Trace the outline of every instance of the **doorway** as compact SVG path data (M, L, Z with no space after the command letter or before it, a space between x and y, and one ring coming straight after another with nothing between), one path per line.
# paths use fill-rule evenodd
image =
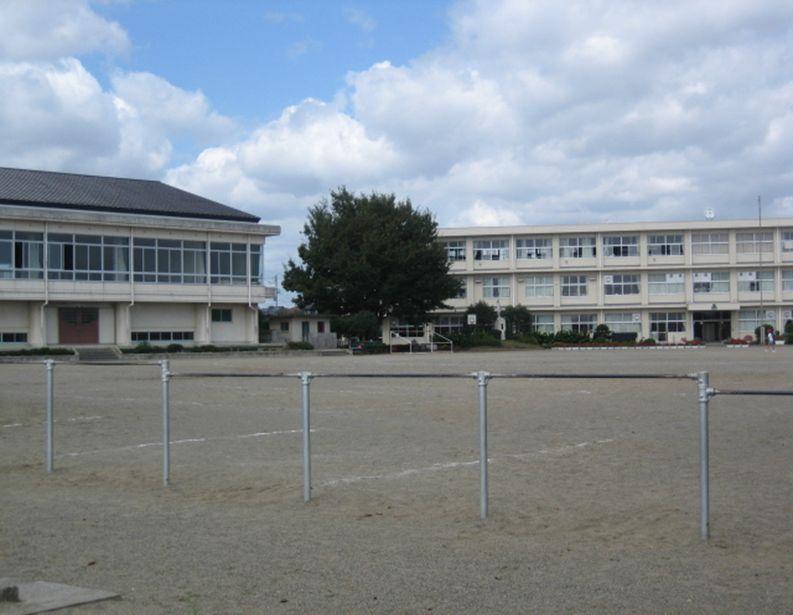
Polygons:
M59 321L59 344L99 344L99 325L98 308L80 307L64 307L58 309Z
M309 342L310 336L310 321L302 321L301 337L303 342Z
M728 311L704 311L704 312L693 312L694 334L694 338L707 343L711 343L720 342L731 338L731 313Z

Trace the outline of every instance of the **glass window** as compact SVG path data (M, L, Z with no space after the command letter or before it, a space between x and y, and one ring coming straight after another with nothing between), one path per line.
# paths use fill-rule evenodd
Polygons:
M223 323L228 323L232 322L232 310L224 308L213 308L211 314L212 322Z
M283 332L288 332L289 330L289 322L287 321L282 321L280 324L280 330Z
M501 261L509 259L509 252L506 240L476 240L474 243L474 260L480 260Z
M650 315L650 328L651 336L658 341L668 341L668 333L673 332L685 332L685 322L686 316L684 312L652 312Z
M465 316L463 315L442 315L435 317L433 330L442 335L450 335L460 333L463 327Z
M607 236L603 237L604 256L609 257L621 257L638 256L639 252L638 246L639 240L638 236L632 235L625 236L620 235L616 236Z
M466 244L465 240L456 240L452 241L447 241L443 243L447 254L447 259L452 262L462 261L466 260Z
M561 329L574 331L580 333L589 334L594 330L596 322L596 314L573 314L563 313L561 317Z
M782 252L788 253L793 252L793 231L782 231Z
M738 274L738 290L745 292L774 292L774 271L740 271Z
M753 309L743 309L739 311L739 329L741 333L748 334L754 334L754 331L763 324L770 324L768 320L765 317L765 310Z
M460 280L460 284L456 294L453 298L460 299L465 299L467 296L467 284L465 280Z
M675 256L684 254L683 247L683 234L663 234L661 235L650 235L648 241L648 254L652 256Z
M27 333L23 332L0 332L0 343L27 343Z
M793 291L793 270L782 270L782 281L783 291Z
M560 240L560 257L565 258L591 258L596 256L596 244L594 236L583 236L581 237L562 237Z
M769 253L773 252L773 231L748 231L746 232L740 232L736 233L736 247L738 253Z
M553 297L554 293L553 294L554 285L553 276L547 275L535 275L531 276L527 276L525 286L525 297Z
M692 233L692 253L695 255L704 255L725 254L729 254L729 234L726 232L715 232L711 233Z
M550 259L552 255L552 240L549 238L524 238L522 239L517 239L516 248L516 255L518 259L533 260L541 260Z
M487 298L510 298L510 280L506 277L488 277L483 279L483 295Z
M684 292L684 273L650 273L648 276L648 293L651 295L658 295L681 294Z
M694 294L705 293L729 293L730 289L730 273L726 271L721 272L692 272L693 290Z
M172 342L193 341L194 337L193 331L133 331L131 334L131 341L139 343L147 342Z
M641 333L641 317L640 313L622 312L610 312L605 314L605 323L612 332L621 333Z
M390 329L392 336L396 336L404 338L419 338L424 336L424 326L408 323L404 323L396 319L392 321Z
M604 275L604 289L605 295L639 295L639 274L612 274L610 275Z
M541 333L550 334L554 333L554 318L553 314L532 314L532 327L534 331Z
M587 296L587 275L566 275L561 277L561 296Z

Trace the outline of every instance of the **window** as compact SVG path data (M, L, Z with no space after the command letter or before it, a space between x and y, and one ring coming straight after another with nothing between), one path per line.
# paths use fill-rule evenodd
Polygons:
M648 254L651 256L674 256L683 255L683 234L665 234L663 235L650 235L648 242Z
M554 289L553 277L549 275L535 275L526 277L525 294L526 297L553 297L553 287Z
M668 333L675 332L685 332L685 313L681 312L652 312L650 315L650 328L651 336L658 341L668 341Z
M422 325L403 323L398 320L393 320L391 326L391 332L392 336L397 336L405 338L419 338L424 336L424 326Z
M693 291L695 294L704 293L729 293L730 289L730 272L693 272L692 276L693 284Z
M228 323L232 322L232 310L224 308L220 309L214 308L216 309L212 309L212 315L211 313L212 322L224 323Z
M488 277L483 279L483 295L487 298L510 298L510 280L506 277Z
M607 257L621 257L638 256L639 252L638 243L638 236L629 235L631 236L607 236L603 238L604 255Z
M466 261L466 246L464 240L456 240L454 241L448 241L444 242L448 260L452 262L462 261Z
M131 340L138 343L149 342L178 342L187 341L192 342L195 334L191 331L133 331L131 334Z
M769 253L773 252L773 231L750 231L748 232L740 232L736 233L736 246L738 254L745 253Z
M324 333L325 331L325 322L323 321L317 321L317 333Z
M782 287L783 291L793 291L793 270L782 270Z
M434 331L442 335L449 335L459 333L462 331L464 319L464 315L443 315L435 317Z
M564 237L560 239L560 257L565 258L592 258L596 256L596 245L594 236L585 236L583 237Z
M541 260L550 259L552 255L552 240L549 238L526 238L522 239L518 239L516 245L517 259L534 260Z
M745 292L774 292L774 271L740 271L738 274L738 290Z
M0 231L0 278L35 279L40 279L44 277L43 246L43 233L16 231Z
M648 291L649 295L658 295L681 294L684 292L684 273L650 273L648 276Z
M280 330L283 332L288 332L290 327L290 323L287 321L282 321L280 324Z
M144 238L135 238L133 242L133 256L134 280L141 282L200 284L206 284L206 242L197 241Z
M695 255L704 255L729 254L729 235L725 232L716 232L714 233L696 233L692 234L692 253Z
M534 331L541 333L550 334L554 334L554 318L553 314L532 314L532 327Z
M465 299L467 296L467 284L465 280L460 280L460 284L456 294L453 298L460 299Z
M745 309L739 311L738 319L740 332L747 334L754 334L754 331L763 324L770 324L768 319L765 318L765 311L757 309Z
M605 314L605 323L612 332L621 333L641 333L641 314L628 312L612 312Z
M509 256L509 252L506 240L478 240L474 242L474 259L478 261L481 260L500 261L507 260Z
M563 313L561 317L561 329L588 334L594 330L596 321L596 314L565 314Z
M788 253L793 252L793 231L782 231L782 252ZM0 257L0 263L3 261Z
M0 332L0 343L27 343L27 333L21 332Z
M245 284L247 276L246 269L246 244L218 242L210 242L210 271L212 284Z
M561 296L587 296L587 275L566 275L561 277Z
M638 295L640 291L639 288L639 274L614 274L604 276L604 289L605 295Z

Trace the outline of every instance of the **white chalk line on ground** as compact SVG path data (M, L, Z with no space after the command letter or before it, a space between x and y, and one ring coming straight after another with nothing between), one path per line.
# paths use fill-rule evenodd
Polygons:
M103 419L103 416L79 416L65 419L55 419L54 423L67 422L73 423L76 422L91 422ZM23 423L13 423L0 425L0 428L10 428L30 426L39 426L45 424L42 420L41 422L25 424Z
M351 484L364 481L385 480L392 480L420 474L431 473L446 470L479 465L479 459L469 461L438 463L428 466L375 475L363 475L336 479L325 482L321 484L328 487ZM498 458L488 457L488 463L495 463L502 459L512 459L523 460L548 455L560 455L587 447L614 442L613 438L589 441L526 453L504 455Z
M210 441L253 438L271 436L295 434L302 434L302 429L291 429L289 430L280 430L228 436L189 438L169 441L171 445L202 443ZM95 450L64 453L57 455L59 457L74 457L114 452L118 452L135 450L153 447L162 447L163 442L150 442L133 445ZM319 430L316 429L310 429L311 434Z

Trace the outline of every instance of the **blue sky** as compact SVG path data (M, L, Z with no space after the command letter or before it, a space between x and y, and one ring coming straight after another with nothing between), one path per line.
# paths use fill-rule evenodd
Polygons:
M441 44L447 35L447 1L428 0L422 1L349 3L317 0L309 2L273 2L198 0L166 0L94 5L96 12L123 25L132 43L129 53L112 63L126 70L152 72L187 90L200 89L218 110L249 127L276 118L283 108L309 97L329 100L344 87L347 73L366 69L376 62L387 60L400 65ZM108 67L105 56L94 54L86 64L95 75L103 75Z
M629 0L448 0L444 2L260 2L192 0L2 0L0 14L0 165L157 179L256 214L284 230L265 250L268 276L281 272L285 261L295 255L307 209L342 184L357 192L392 192L432 211L442 226L702 219L706 207L720 219L754 217L759 194L767 216L793 216L793 4L788 0L672 0L642 4Z

